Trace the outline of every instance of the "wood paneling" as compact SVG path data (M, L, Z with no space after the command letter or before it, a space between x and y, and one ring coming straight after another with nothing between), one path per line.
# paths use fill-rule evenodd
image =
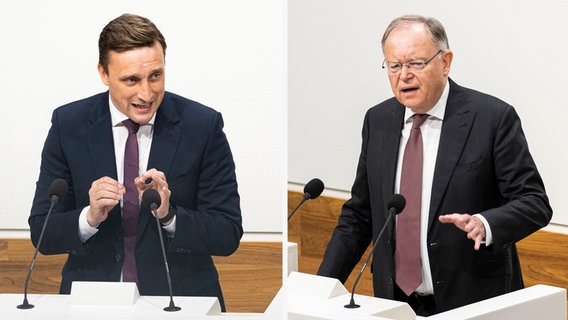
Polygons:
M238 250L232 255L228 257L213 257L219 272L226 305L228 312L263 312L270 303L282 285L282 243L270 242L242 242ZM24 284L34 249L29 239L0 239L0 293L23 293ZM59 255L45 256L38 254L28 289L28 293L47 294L58 294L61 277L61 269L66 259L66 255Z
M517 243L517 245L520 257L525 285L530 286L537 284L543 284L561 287L568 288L568 235L544 231L539 231Z
M226 257L214 257L215 264L218 270L220 277L220 281L223 291L227 312L264 312L282 285L282 244L274 242L242 242L239 248L233 255Z
M322 259L324 253L338 219L341 207L346 200L329 197L322 196L305 202L288 223L288 237L290 242L294 242L298 244L298 271L310 274L316 274ZM368 265L362 276L360 281L356 289L356 294L368 295L373 296L372 281L372 276L370 272L370 265ZM292 210L302 198L303 194L298 192L288 191L288 202L289 210ZM354 281L362 267L364 261L360 261L344 285L350 292ZM370 251L370 246L363 256L366 257Z
M327 245L340 213L344 200L330 197L321 196L316 199L306 201L303 205L289 222L289 241L298 243L298 268L300 272L315 274L320 264ZM526 287L538 284L545 284L560 287L568 288L568 235L544 231L538 231L517 244ZM367 267L356 290L357 294L373 295L372 284L372 276ZM303 193L288 191L289 211L302 199ZM348 290L352 290L352 284L363 263L361 260L344 285ZM363 257L368 255L370 249L369 247Z
M34 247L29 239L0 239L0 292L5 293L23 293L24 282L27 274L34 251ZM59 255L43 256L39 252L35 263L28 287L28 293L33 294L49 294L58 292L61 279L61 270L66 258L64 255Z

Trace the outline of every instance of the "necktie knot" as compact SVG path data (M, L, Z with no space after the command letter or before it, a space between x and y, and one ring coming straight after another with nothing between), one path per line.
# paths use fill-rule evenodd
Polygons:
M413 122L412 127L414 129L419 129L426 120L428 119L429 115L427 114L415 114L413 118Z
M130 119L127 119L122 122L124 125L128 130L130 134L136 134L139 128L139 124L135 122Z

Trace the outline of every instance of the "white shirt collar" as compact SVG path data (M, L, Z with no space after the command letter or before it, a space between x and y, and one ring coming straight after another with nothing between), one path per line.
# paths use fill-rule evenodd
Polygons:
M112 100L109 94L109 102L111 117L111 122L113 127L118 126L122 126L122 122L127 119L128 119L128 117L118 110L118 108L113 104ZM150 120L147 124L153 126L155 120L156 114L155 112L154 114Z
M441 120L445 119L444 118L447 102L449 94L449 81L447 81L442 94L440 98L433 108L426 113L430 115L429 119L434 118ZM405 108L405 123L411 121L411 117L415 114L410 108Z

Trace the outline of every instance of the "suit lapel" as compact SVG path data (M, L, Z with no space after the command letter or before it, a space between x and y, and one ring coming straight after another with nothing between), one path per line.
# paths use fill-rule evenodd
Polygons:
M429 217L429 227L435 219L437 219L441 202L448 187L451 178L465 146L471 130L476 114L475 112L468 109L466 105L466 100L462 88L458 86L450 80L450 91L443 123L433 181Z
M171 170L171 165L178 150L179 141L181 137L180 119L173 105L170 104L167 93L157 112L154 125L151 149L149 154L148 167L146 170L154 168L165 173L167 179ZM146 228L149 222L154 219L147 208L141 207L142 214L139 218L139 223L137 231L137 237L140 238L141 234Z
M174 157L178 149L179 141L181 137L181 129L179 125L179 117L175 111L174 108L166 104L162 103L162 105L158 110L155 121L152 142L147 169L156 168L156 169L165 173L167 178Z
M101 94L99 100L92 103L92 112L89 117L89 123L87 124L85 140L89 151L85 158L91 160L91 167L93 171L93 180L106 176L117 179L116 159L114 147L114 142L109 104L108 90L106 94ZM112 209L106 222L119 234L121 225L121 214L120 205Z
M380 120L384 121L381 126L385 128L384 134L381 153L380 158L382 159L383 163L381 167L383 171L382 174L383 179L382 181L383 199L382 203L386 206L389 202L395 189L394 185L396 177L396 171L398 159L398 151L400 147L401 132L404 122L405 107L396 102L392 106L388 112L389 116ZM385 206L385 215L389 213Z
M102 94L99 102L93 103L93 111L90 117L89 122L90 126L87 130L86 137L86 141L90 155L89 154L94 174L96 179L106 176L110 176L115 179L117 178L116 164L111 120L107 94Z

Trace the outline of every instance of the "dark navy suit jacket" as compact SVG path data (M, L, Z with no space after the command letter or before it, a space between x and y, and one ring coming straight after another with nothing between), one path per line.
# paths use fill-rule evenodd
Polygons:
M217 296L223 304L217 272L212 260L211 255L228 256L237 249L243 232L234 161L223 129L221 113L188 99L166 92L156 115L148 166L164 172L171 192L171 200L177 207L176 233L172 239L163 232L174 295L187 296ZM69 254L62 271L61 293L69 293L72 281L120 281L123 252L121 229L121 211L118 205L110 212L107 220L100 224L98 233L84 243L78 237L78 218L81 210L89 204L88 192L92 182L104 176L117 178L108 91L61 107L53 111L52 122L43 150L40 172L29 220L32 241L36 246L49 206L48 187L55 178L62 178L68 182L70 189L67 197L57 204L49 220L40 250L44 254ZM145 295L169 295L156 222L148 209L141 205L137 235L136 256L140 294Z
M504 102L488 95L462 87L450 80L450 89L441 134L433 181L427 241L436 304L440 312L509 292L524 287L515 243L549 223L552 214L541 178L530 154L518 115L512 107ZM362 132L362 147L351 198L344 205L318 273L345 281L371 241L375 239L388 218L387 204L394 191L396 169L405 107L393 98L370 109L366 115ZM376 296L392 299L395 280L395 219L392 219L373 256L373 288ZM473 249L473 241L467 238L465 233L452 224L441 224L437 218L441 215L451 213L481 213L491 226L494 242L491 246L482 246L478 252Z

